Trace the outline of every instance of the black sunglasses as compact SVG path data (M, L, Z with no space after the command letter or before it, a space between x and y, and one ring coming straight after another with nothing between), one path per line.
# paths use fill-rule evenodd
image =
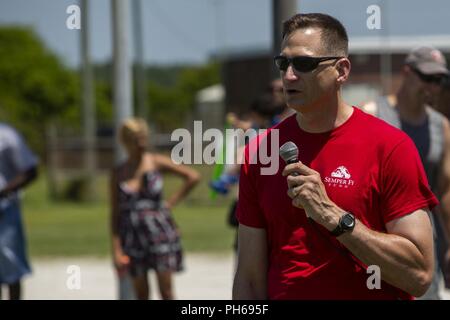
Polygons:
M274 57L274 62L280 71L286 71L291 63L296 70L300 72L310 72L317 68L320 62L331 60L339 59L344 57L317 57L301 56L297 56L289 58L283 55L279 55Z
M445 75L437 74L427 75L421 72L417 69L416 68L412 68L412 69L418 76L421 80L422 81L426 83L431 83L439 85L441 85L443 84L445 79Z
M446 75L445 75L443 79L441 84L443 88L450 88L450 73Z

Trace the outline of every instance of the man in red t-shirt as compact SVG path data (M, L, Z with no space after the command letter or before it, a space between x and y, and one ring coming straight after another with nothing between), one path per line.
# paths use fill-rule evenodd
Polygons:
M238 265L233 288L233 299L409 299L423 294L429 286L433 271L433 248L431 224L428 216L429 210L438 203L429 187L417 150L408 136L399 130L345 103L342 99L340 88L349 76L348 40L345 28L335 18L322 14L297 14L283 24L282 54L274 59L280 71L287 103L297 113L252 141L245 151L245 161L241 171L237 217L239 221L239 244ZM299 148L298 162L287 165L271 175L264 174L265 162L258 161L258 149L272 139L279 139L279 146L290 140ZM372 281L378 274L382 282ZM270 154L278 151L267 147Z

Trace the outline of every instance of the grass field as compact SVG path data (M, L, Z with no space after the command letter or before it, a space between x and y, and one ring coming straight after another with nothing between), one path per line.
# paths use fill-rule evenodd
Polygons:
M52 257L85 255L96 256L107 256L110 250L109 221L109 208L107 186L107 178L104 174L96 180L97 200L91 203L78 203L67 201L50 201L47 192L46 176L43 171L37 181L27 188L23 200L24 223L27 236L28 249L31 256L39 256ZM182 239L185 250L190 251L223 252L231 250L235 231L226 224L226 216L230 199L218 198L216 202L209 199L207 183L210 168L196 168L201 171L204 178L198 187L189 197L186 201L174 209L173 214L182 234ZM165 194L169 193L181 183L174 177L166 177L165 182Z

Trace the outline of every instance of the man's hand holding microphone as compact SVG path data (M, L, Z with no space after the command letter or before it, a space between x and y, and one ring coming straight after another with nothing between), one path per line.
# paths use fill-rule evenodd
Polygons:
M292 205L300 209L304 209L307 216L311 219L323 226L330 231L334 230L339 223L339 220L346 212L340 208L333 202L329 199L324 185L318 172L310 168L298 160L298 148L293 142L286 142L280 149L280 156L284 159L287 164L282 173L282 175L287 177L288 189L287 195L292 199Z

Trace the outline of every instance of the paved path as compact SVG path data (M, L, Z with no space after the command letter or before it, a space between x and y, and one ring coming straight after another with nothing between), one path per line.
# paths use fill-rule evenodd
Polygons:
M60 299L103 299L107 300L116 299L116 280L109 259L81 258L51 259L52 260L33 259L33 274L24 280L24 299L41 299L45 300ZM178 299L208 299L212 300L221 299L230 299L231 295L233 267L233 258L232 254L226 255L188 254L185 262L186 270L175 275L175 293ZM81 275L80 289L69 289L67 285L77 285L72 276L78 267ZM156 280L151 273L151 284L153 289ZM153 296L160 297L155 290Z
M34 273L24 281L24 298L49 300L56 299L93 299L110 300L116 298L116 281L109 259L82 258L54 259L50 260L42 259L33 259ZM232 279L234 263L232 254L223 255L189 254L186 257L186 271L175 275L175 292L178 299L209 300L223 299L227 300L231 298ZM66 284L76 284L69 273L76 271L76 267L71 270L69 266L78 266L81 276L80 289L69 289ZM450 300L450 290L442 293L445 299ZM153 275L151 278L152 288L156 282Z

